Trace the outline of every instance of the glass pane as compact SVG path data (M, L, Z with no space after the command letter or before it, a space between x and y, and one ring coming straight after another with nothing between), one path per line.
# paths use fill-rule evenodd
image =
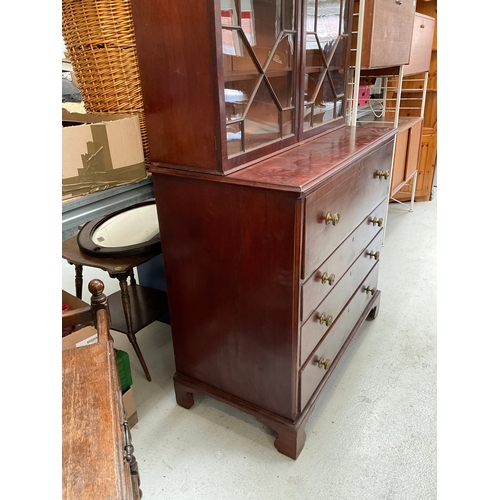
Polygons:
M312 124L311 125L312 115L312 105L307 105L305 106L304 107L304 116L303 129L306 130L310 128L311 128Z
M245 45L241 39L242 34L240 30L233 30L223 29L223 34L230 31L234 37L235 45L238 49L237 54L233 56L227 54L223 56L223 61L225 80L225 87L224 92L226 107L226 121L234 120L243 117L251 96L258 83L261 73L257 68Z
M316 32L322 47L328 44L333 44L339 35L340 25L340 0L335 1L329 0L318 0L318 9L317 28Z
M234 0L221 0L221 19L222 25L231 25L235 26L238 25L238 19L237 12Z
M228 154L233 155L259 147L293 133L293 111L295 95L294 87L295 83L296 33L283 30L293 30L296 24L295 17L296 0L221 0L224 81L225 85L224 89L228 144ZM286 113L281 110L287 108Z
M340 112L343 106L344 82L345 38L340 34L345 27L340 25L347 19L345 12L345 0L306 0L306 21L308 33L306 37L306 67L304 83L304 97L305 113L303 126L305 130L310 127L322 124L342 116Z
M319 44L317 39L315 35L309 34L306 38L306 66L308 69L312 67L324 66L324 62Z
M260 86L253 101L250 105L244 124L244 134L245 132L244 146L245 150L250 150L280 138L279 121L279 110L265 82L263 80Z
M336 97L342 97L344 93L344 78L343 69L341 73L339 70L331 70L329 73L333 83L333 86Z
M295 29L295 0L282 0L283 6L283 12L282 29L291 30Z
M227 148L227 153L229 157L242 152L242 142L241 123L234 123L226 126Z
M314 124L320 124L334 119L334 109L336 100L328 78L324 78L315 101L314 112L314 116L313 120Z
M293 105L293 98L294 94L293 89L294 82L293 73L294 62L293 53L293 39L292 35L285 35L279 44L273 55L266 72L266 75L277 97L279 102L283 108L289 107Z
M293 117L294 115L293 110L282 111L283 131L283 136L287 136L293 134L294 129L293 124Z
M261 66L264 66L277 38L279 37L281 30L281 0L272 1L268 0L255 0L251 1L242 1L242 26L246 18L253 21L251 27L251 35L249 41ZM245 3L247 10L245 11Z

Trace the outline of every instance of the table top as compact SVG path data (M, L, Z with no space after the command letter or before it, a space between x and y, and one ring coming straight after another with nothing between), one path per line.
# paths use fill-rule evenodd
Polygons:
M88 255L81 251L77 241L77 235L76 235L62 242L62 257L72 264L92 267L101 269L108 272L110 276L119 275L126 273L135 267L148 261L161 253L161 250L147 253L135 256L125 256L117 258L113 257L96 257Z

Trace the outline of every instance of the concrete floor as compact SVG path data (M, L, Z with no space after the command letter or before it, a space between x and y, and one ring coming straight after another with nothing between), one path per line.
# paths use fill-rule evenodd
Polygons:
M139 466L144 500L222 500L226 499L293 500L320 498L339 500L429 500L437 499L436 390L437 276L436 247L437 203L435 190L434 200L415 204L414 213L394 202L390 205L385 243L380 262L379 288L382 292L380 312L376 320L365 323L352 342L321 395L306 427L307 439L301 455L294 461L278 453L273 445L274 433L252 417L208 397L195 397L195 405L189 411L176 405L172 381L174 366L170 327L157 321L139 333L138 340L154 381L148 383L132 348L123 334L115 333L115 347L129 352L139 421L131 432ZM113 282L106 291L112 293Z

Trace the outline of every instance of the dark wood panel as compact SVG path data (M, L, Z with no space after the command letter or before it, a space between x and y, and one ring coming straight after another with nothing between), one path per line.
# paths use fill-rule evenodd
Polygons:
M297 193L273 192L271 196L266 190L217 182L153 174L162 237L171 242L163 250L177 372L257 405L282 417L293 419L296 415L296 370L298 327L298 260L300 256L300 214L296 215L296 210L300 210Z
M148 139L151 160L186 165L200 169L214 171L220 170L223 154L221 136L224 113L220 111L220 97L218 91L217 62L216 49L217 45L214 24L214 2L187 0L181 2L156 0L131 0ZM194 36L185 36L190 32Z

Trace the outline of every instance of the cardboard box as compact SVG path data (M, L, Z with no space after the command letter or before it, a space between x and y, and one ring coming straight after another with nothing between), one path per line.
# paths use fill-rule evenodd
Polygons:
M126 115L97 115L82 113L72 113L62 108L62 192L64 199L103 190L122 184L140 181L147 177L139 120L138 116Z
M92 326L86 326L62 338L62 350L63 350L90 345L98 342L98 333L96 329Z
M131 386L122 396L123 405L127 420L130 428L134 427L137 424L138 420L137 410L133 393L133 389Z
M91 325L81 325L78 329L74 331L70 334L62 338L62 348L63 350L92 344L98 342L98 337L97 330ZM78 308L88 307L88 304L75 296L62 289L62 304L68 305L70 311Z

